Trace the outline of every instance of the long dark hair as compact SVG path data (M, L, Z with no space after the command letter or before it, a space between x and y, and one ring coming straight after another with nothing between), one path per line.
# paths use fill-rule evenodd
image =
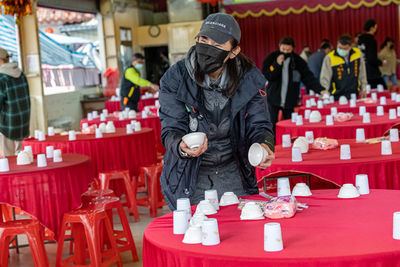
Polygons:
M229 80L226 89L226 97L232 98L236 91L241 78L243 74L251 70L255 65L250 59L240 52L234 59L228 58L227 62L224 63L224 67L226 67L228 72ZM202 84L205 77L205 73L200 70L200 67L197 61L197 57L195 56L194 76L197 83ZM232 46L232 50L238 46L237 40L231 39L230 41ZM239 74L238 64L239 62L241 72Z
M381 49L385 48L388 42L392 42L392 46L391 48L392 50L394 46L394 42L393 38L389 37L386 37L380 48Z

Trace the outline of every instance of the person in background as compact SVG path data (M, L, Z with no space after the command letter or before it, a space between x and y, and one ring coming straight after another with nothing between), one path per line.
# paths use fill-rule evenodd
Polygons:
M361 50L366 66L367 78L368 82L371 86L371 88L377 88L377 84L382 84L386 90L387 87L381 75L379 68L382 64L381 60L378 59L377 47L377 43L374 36L377 32L378 28L378 24L372 19L368 19L364 25L364 29L365 33L360 36L358 40L359 48Z
M163 195L170 208L175 210L177 198L190 198L191 205L195 205L204 199L205 190L216 189L219 198L226 192L233 192L239 196L259 193L254 167L250 165L248 158L249 147L254 143L259 143L268 153L267 158L257 168L266 168L271 165L274 154L274 138L265 99L265 79L253 62L240 52L240 41L241 33L238 23L230 14L215 13L208 16L203 23L196 38L196 43L188 52L186 58L171 66L161 79L159 100L161 106L159 111L162 128L161 138L166 150L164 157L164 164L160 180ZM204 142L200 147L191 149L182 139L185 134L201 131L206 134Z
M358 43L359 37L363 34L360 32L356 32L358 33L355 33L353 41L352 47L354 47L358 48Z
M378 57L382 62L383 63L381 69L382 76L385 82L387 87L389 87L389 81L391 81L391 86L396 86L397 84L396 69L398 63L399 65L399 60L397 59L396 52L394 48L394 40L390 37L386 37L385 41L383 43L380 48L381 49L378 55Z
M277 124L279 110L283 110L283 118L287 119L291 118L291 114L296 106L299 100L300 82L303 82L307 88L311 89L318 93L327 93L326 91L322 92L324 89L309 69L306 62L297 54L293 52L295 45L293 38L289 37L283 37L279 43L279 49L268 55L263 62L262 71L265 77L268 81L267 90L267 95L268 105L273 125Z
M309 45L305 45L303 48L302 53L301 51L300 57L306 62L308 62L309 57L311 56L311 52L310 47Z
M22 140L29 136L30 114L30 100L29 87L25 75L18 67L18 63L10 63L9 60L10 56L5 49L0 48L0 114L1 118L0 123L0 144L2 156L12 156L17 154L22 148Z
M364 98L365 96L365 89L367 82L365 64L359 49L352 47L352 40L350 35L343 35L339 37L336 50L331 51L324 59L320 76L320 83L337 100L343 95L350 99L352 92L358 95L360 91Z
M323 61L325 57L332 49L332 45L329 40L324 39L321 43L320 48L316 52L311 55L308 61L308 66L311 72L313 73L315 78L318 79L320 78L320 75Z
M121 107L123 111L127 107L133 110L138 111L138 104L140 100L140 87L151 87L152 90L156 91L160 90L159 89L158 85L154 84L147 80L140 78L140 72L143 68L143 66L145 59L143 55L139 53L135 53L132 57L132 65L125 70L123 79L122 79L120 92L121 98Z

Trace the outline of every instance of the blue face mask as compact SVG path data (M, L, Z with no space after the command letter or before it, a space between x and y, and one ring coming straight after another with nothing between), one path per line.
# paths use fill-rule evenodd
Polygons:
M338 48L337 47L337 52L339 56L344 57L348 55L349 51L350 50L346 50Z
M139 63L138 62L135 66L135 68L139 71L141 71L143 68L143 64Z

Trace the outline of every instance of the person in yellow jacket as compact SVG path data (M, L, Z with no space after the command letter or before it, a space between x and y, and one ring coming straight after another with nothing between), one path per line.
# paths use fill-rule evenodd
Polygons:
M389 79L392 83L392 87L393 86L397 85L396 68L400 61L397 59L396 52L394 48L394 40L387 36L384 42L381 47L381 49L378 55L378 57L382 62L381 70L382 76L387 86L389 86Z
M336 100L343 95L350 99L352 93L359 94L363 97L365 97L365 88L367 84L367 80L365 63L360 50L358 48L352 47L352 40L350 35L341 35L338 41L337 48L329 53L324 59L320 76L320 84L334 96Z
M139 53L135 53L132 57L132 65L125 70L123 78L121 84L121 89L120 93L121 97L121 107L123 111L127 107L133 110L138 111L138 103L140 100L140 87L151 87L155 91L159 91L159 86L150 82L150 81L140 78L140 71L142 70L145 59L143 55Z

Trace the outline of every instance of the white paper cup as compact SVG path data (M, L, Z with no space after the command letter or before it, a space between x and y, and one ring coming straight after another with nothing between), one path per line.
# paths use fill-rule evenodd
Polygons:
M282 238L281 227L279 223L266 223L264 226L264 250L268 252L274 252L283 250L283 242Z
M384 111L383 106L377 106L377 114L376 112L377 116L383 116L384 115Z
M93 119L93 115L90 113L88 113L87 116L88 121L92 121Z
M147 118L148 116L147 112L146 111L142 111L142 115L141 113L142 117L143 118Z
M209 190L206 190L205 193L205 200L209 200L209 202L213 205L216 210L220 210L219 209L218 195L217 190L213 189Z
M293 112L291 115L291 121L294 123L296 123L298 113L297 115L297 112Z
M35 139L39 139L39 136L40 130L34 130L34 137Z
M301 115L297 115L296 121L296 125L299 126L303 125L303 117Z
M318 109L322 109L324 106L323 101L319 100L317 102L317 107Z
M347 160L351 159L351 156L350 145L346 144L344 144L340 146L340 159L343 160Z
M120 112L118 116L118 117L120 121L125 119L124 116L123 112Z
M39 135L38 140L41 141L45 141L46 139L45 133L41 131L39 131Z
M187 219L190 220L192 216L191 212L191 208L190 199L188 198L178 198L177 201L177 210L181 210L186 211Z
M73 141L76 140L76 135L75 131L71 130L70 132L69 130L69 141Z
M394 212L393 215L393 239L400 240L400 211L398 212Z
M286 196L291 195L290 184L289 178L285 177L283 178L279 178L277 181L277 193L278 197L281 196Z
M177 210L173 211L173 234L185 234L186 230L188 229L189 223L188 219L187 212L186 210Z
M311 112L311 110L307 109L306 108L304 115L305 119L307 119L308 120L310 116Z
M53 158L54 154L54 146L46 146L46 157L49 158Z
M46 155L44 154L38 154L37 157L37 167L45 167L47 166Z
M208 246L217 245L220 243L219 231L218 226L217 220L214 218L208 218L210 219L206 219L203 221L202 230L202 245Z
M155 103L155 105L157 108L160 107L160 103L159 100L156 100Z
M54 129L55 128L51 126L49 127L48 128L48 136L54 136L55 134Z
M139 122L135 122L134 129L136 131L141 131L142 127L141 129L141 123Z
M355 108L356 106L356 99L350 99L349 103L350 107Z
M332 105L335 101L334 96L329 96L329 101Z
M371 91L371 85L367 84L366 87L366 93L368 93L368 95Z
M386 97L385 96L381 96L380 99L380 105L386 105L387 101L386 103Z
M337 108L335 107L331 107L331 115L334 116L337 114Z
M373 92L375 93L371 93L371 98L376 101L377 101L377 93Z
M82 123L82 129L88 128L89 127L88 123Z
M315 94L316 93L312 90L309 90L309 94L310 96L314 96Z
M393 142L399 142L399 133L398 129L394 128L395 129L390 129L390 141Z
M392 155L392 153L391 142L389 140L385 140L381 142L381 155Z
M396 97L396 102L400 102L400 94L397 94Z
M133 132L133 128L131 124L127 124L126 127L126 133L128 134L132 134Z
M290 134L286 134L282 135L282 147L291 147L291 139Z
M395 119L397 118L396 112L396 109L390 109L389 112L389 119L392 119L390 120Z
M100 113L100 121L106 121L106 116L103 112L101 115Z
M248 159L251 165L253 166L257 166L266 160L267 156L268 156L268 152L263 146L258 143L253 143L250 147L248 153Z
M314 142L314 138L313 131L307 131L305 132L305 136L306 138L308 143L311 144Z
M306 100L306 108L311 108L311 101L310 100Z
M24 146L24 151L30 151L32 154L32 147L30 146Z
M357 98L357 95L354 93L351 94L351 99L354 100L358 99Z
M310 101L311 106L317 106L317 104L315 98L311 98Z
M357 175L356 176L356 186L361 196L362 195L369 194L369 188L368 175L366 174L359 174Z
M9 165L8 159L6 158L0 158L0 172L6 172L10 170Z
M201 227L199 226L190 225L187 231L186 231L183 239L182 242L188 244L201 244L202 242L202 234Z
M102 115L103 114L106 116L108 116L108 110L107 109L103 109L102 111Z
M62 154L61 149L55 149L53 153L53 162L61 162L63 161L62 156Z
M326 115L326 124L327 126L331 126L335 123L333 123L333 119L332 115Z
M397 116L400 117L400 106L398 106L397 109Z
M394 92L392 92L391 95L391 99L392 101L396 101L396 95L398 95Z
M98 138L102 138L103 137L102 132L99 128L96 128L95 131L95 137Z
M298 147L293 147L292 150L292 162L300 162L302 161L302 157L300 148Z
M360 106L359 109L359 115L362 116L366 113L366 107L364 106Z
M371 122L370 117L370 113L366 112L365 114L364 112L363 119L363 123L370 123Z
M92 114L93 119L95 119L99 117L98 111L93 111Z
M365 132L364 128L357 128L356 131L356 142L364 142L365 140Z
M377 91L379 92L383 92L384 90L384 86L382 84L378 84L377 87Z

